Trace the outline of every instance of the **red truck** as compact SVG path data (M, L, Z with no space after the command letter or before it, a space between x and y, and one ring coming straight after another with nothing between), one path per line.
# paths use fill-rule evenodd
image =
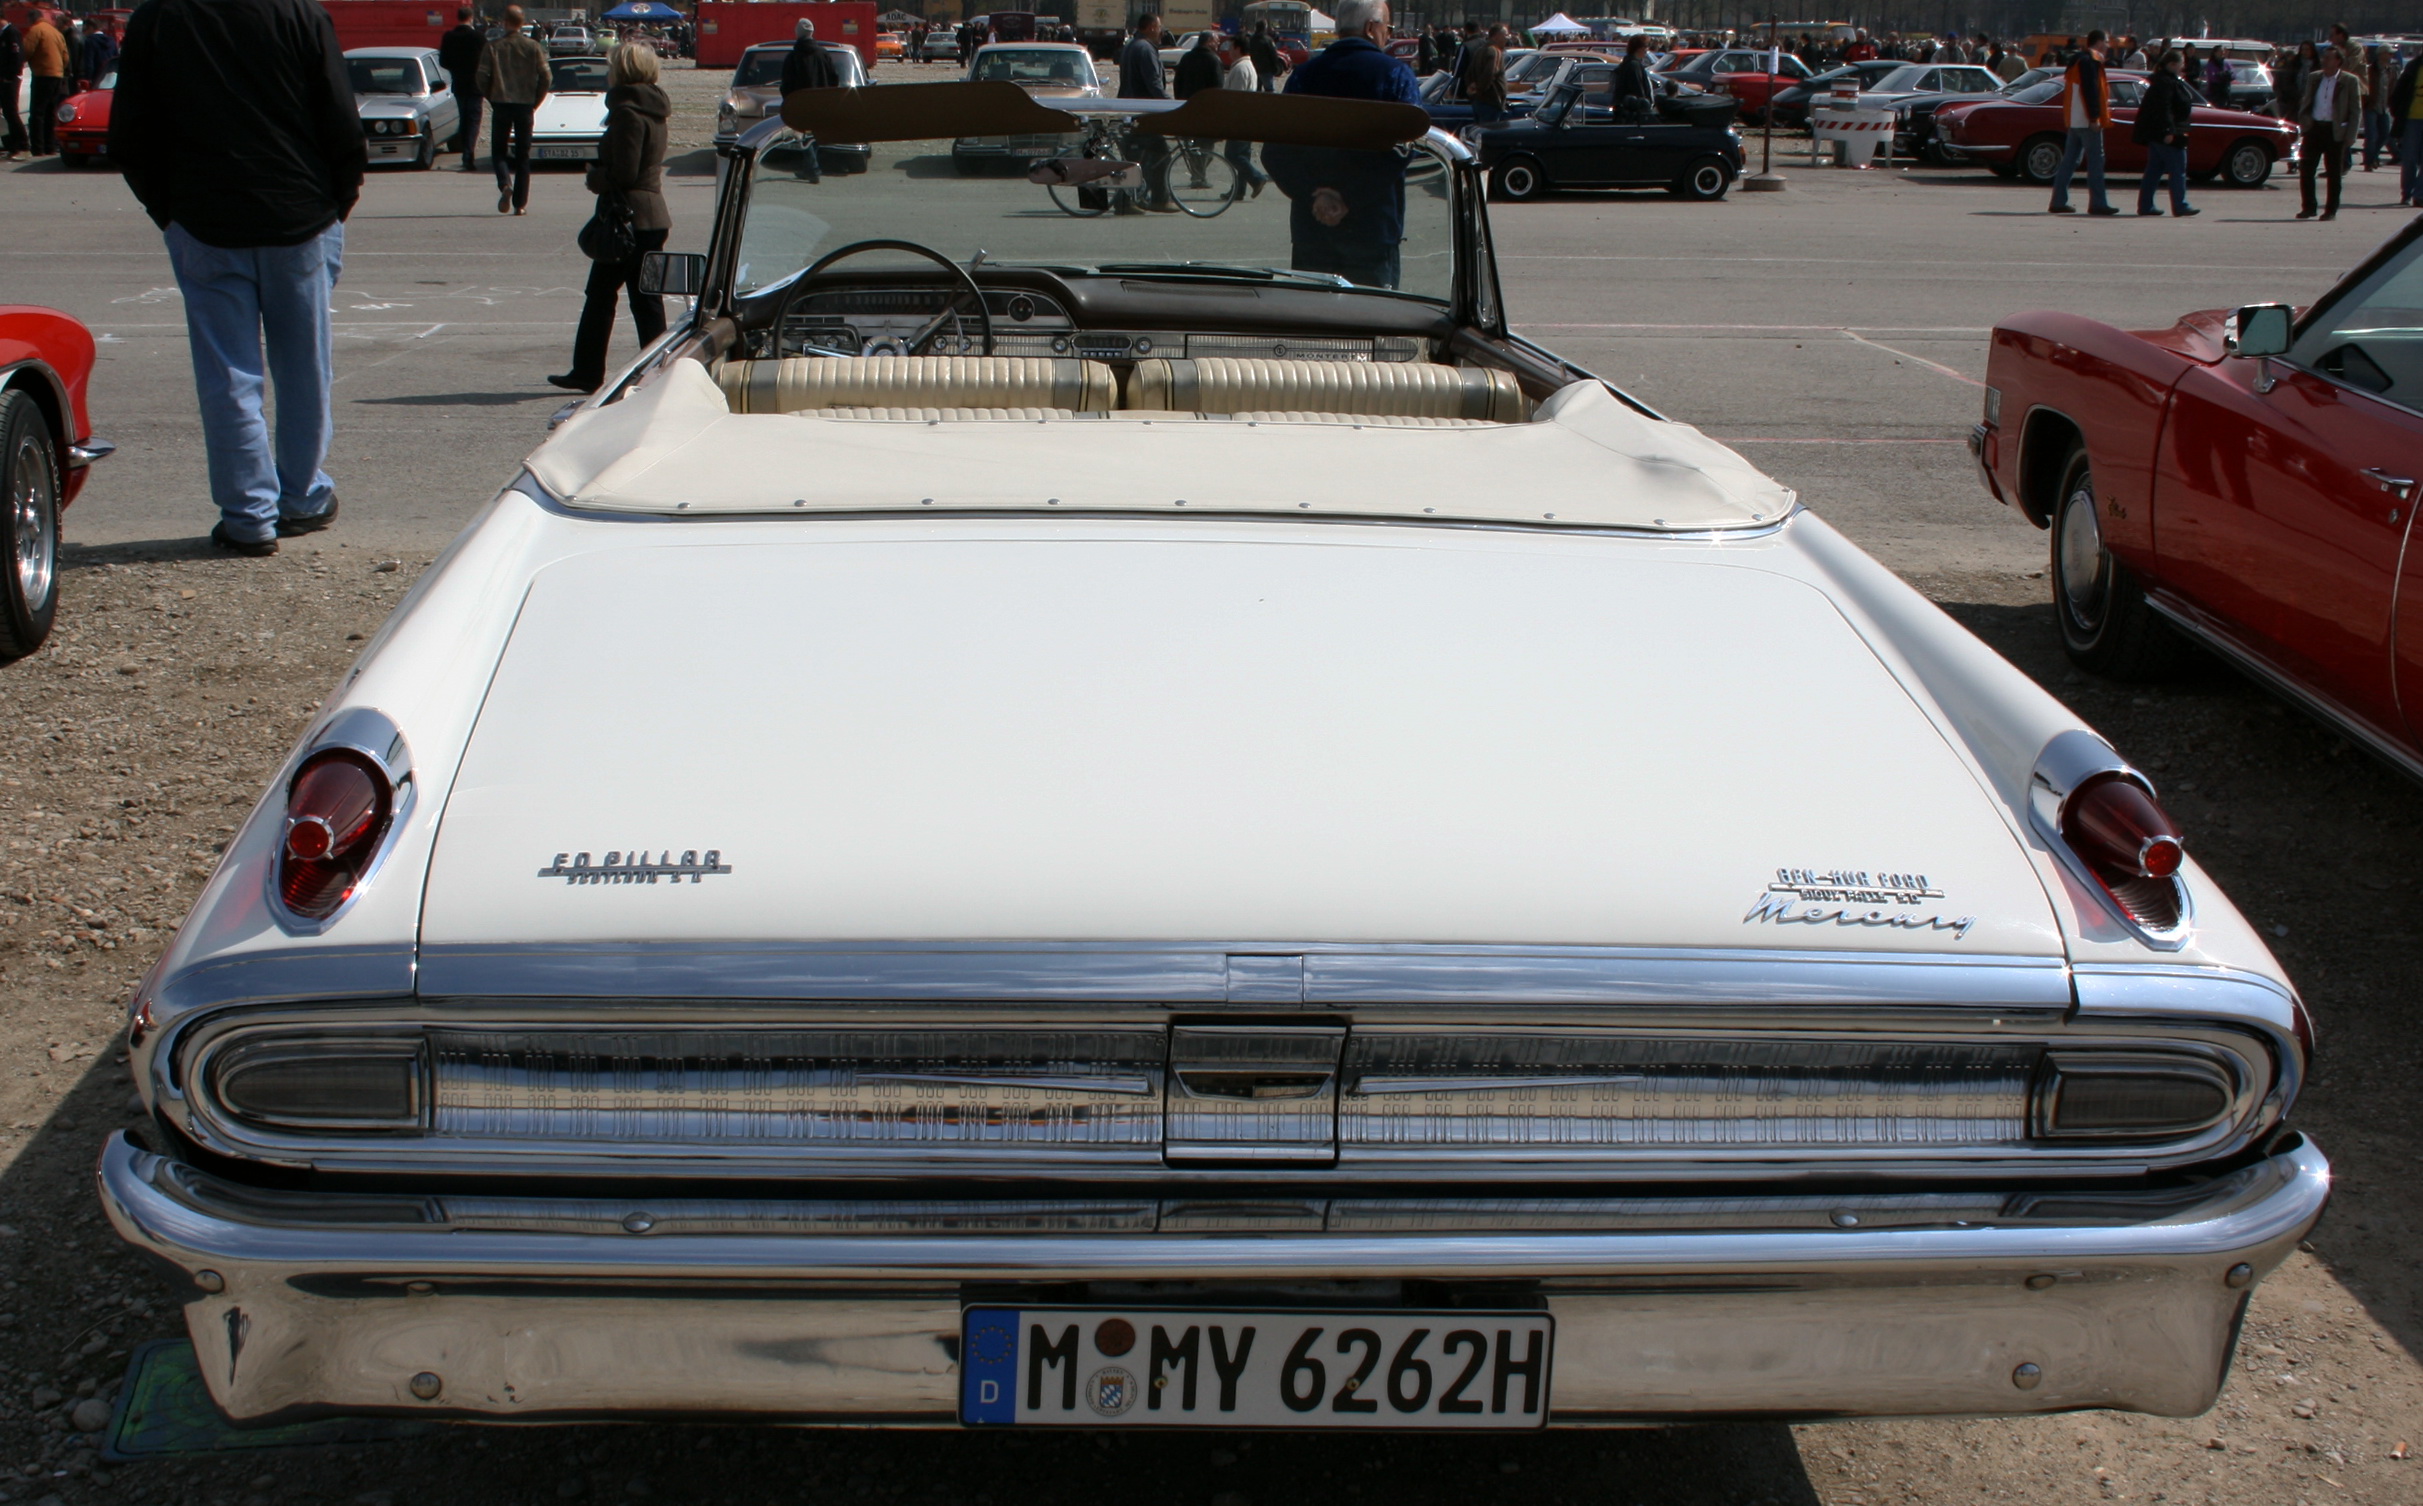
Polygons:
M321 0L335 24L340 50L368 47L421 46L436 48L454 24L459 0L431 3L427 0Z
M858 51L869 70L875 66L879 7L870 0L823 0L819 3L793 3L789 0L700 0L695 9L696 65L706 68L733 67L749 45L792 39L799 19L814 20L818 41L845 43ZM331 5L382 3L378 0L323 0Z

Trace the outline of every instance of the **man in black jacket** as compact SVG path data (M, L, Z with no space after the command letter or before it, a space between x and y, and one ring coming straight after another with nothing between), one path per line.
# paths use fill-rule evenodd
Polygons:
M785 59L781 79L781 91L786 96L804 89L839 87L838 73L831 59L817 42L813 20L803 18L796 23L794 46Z
M2141 178L2137 214L2157 218L2161 211L2154 206L2157 187L2167 178L2173 215L2186 218L2201 213L2187 203L2187 152L2195 100L2183 77L2184 58L2179 51L2164 51L2147 86L2132 126L2132 140L2146 148L2147 163Z
M129 22L113 101L108 150L143 207L163 230L188 324L213 499L222 513L210 536L217 546L246 556L274 554L279 537L324 529L338 513L334 484L321 469L331 436L332 296L341 267L345 219L358 197L366 164L365 142L331 19L317 0L146 0ZM270 380L278 390L274 442L263 417L263 396Z
M1206 31L1198 34L1195 45L1183 54L1175 70L1172 92L1176 99L1183 101L1204 90L1221 87L1223 72L1219 59L1213 47L1214 32Z
M18 109L17 99L25 64L22 34L4 15L0 15L0 152L10 161L24 160L30 140Z
M459 112L460 130L459 141L463 155L462 172L476 171L476 148L481 120L483 98L476 83L480 59L486 44L483 32L474 24L475 14L470 6L457 8L458 24L442 38L439 51L440 65L447 74Z

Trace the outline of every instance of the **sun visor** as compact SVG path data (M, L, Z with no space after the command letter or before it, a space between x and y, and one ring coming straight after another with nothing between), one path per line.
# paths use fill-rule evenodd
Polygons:
M1006 81L960 82L801 90L785 96L780 116L789 127L827 142L866 143L958 137L1074 134L1083 128L1074 116L1040 105L1018 85Z
M1215 89L1199 92L1174 110L1140 115L1135 124L1139 131L1178 137L1377 151L1422 138L1432 126L1423 108L1401 103Z

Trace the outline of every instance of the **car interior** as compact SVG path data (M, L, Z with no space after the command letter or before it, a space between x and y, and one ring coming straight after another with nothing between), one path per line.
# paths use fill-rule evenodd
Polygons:
M1485 362L1436 306L1342 290L1151 283L1131 278L1066 277L1043 269L1005 268L982 273L983 317L949 279L893 270L772 288L711 329L700 353L734 413L918 421L1200 415L1255 421L1319 414L1447 425L1519 422L1567 376L1544 368L1526 389L1512 365Z

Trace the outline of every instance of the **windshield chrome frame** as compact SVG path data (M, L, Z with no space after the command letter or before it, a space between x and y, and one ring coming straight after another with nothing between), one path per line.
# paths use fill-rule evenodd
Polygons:
M1488 233L1486 199L1474 154L1463 141L1435 126L1408 144L1427 151L1443 163L1452 186L1449 214L1456 262L1448 307L1456 324L1500 337L1506 333L1503 300ZM694 326L736 313L736 260L757 158L770 143L791 131L778 115L769 115L730 143L719 147L719 197L708 253L707 276L692 317ZM1080 117L1158 113L1179 108L1177 100L1089 99L1053 100L1051 107ZM1349 289L1381 297L1408 297L1382 289Z

